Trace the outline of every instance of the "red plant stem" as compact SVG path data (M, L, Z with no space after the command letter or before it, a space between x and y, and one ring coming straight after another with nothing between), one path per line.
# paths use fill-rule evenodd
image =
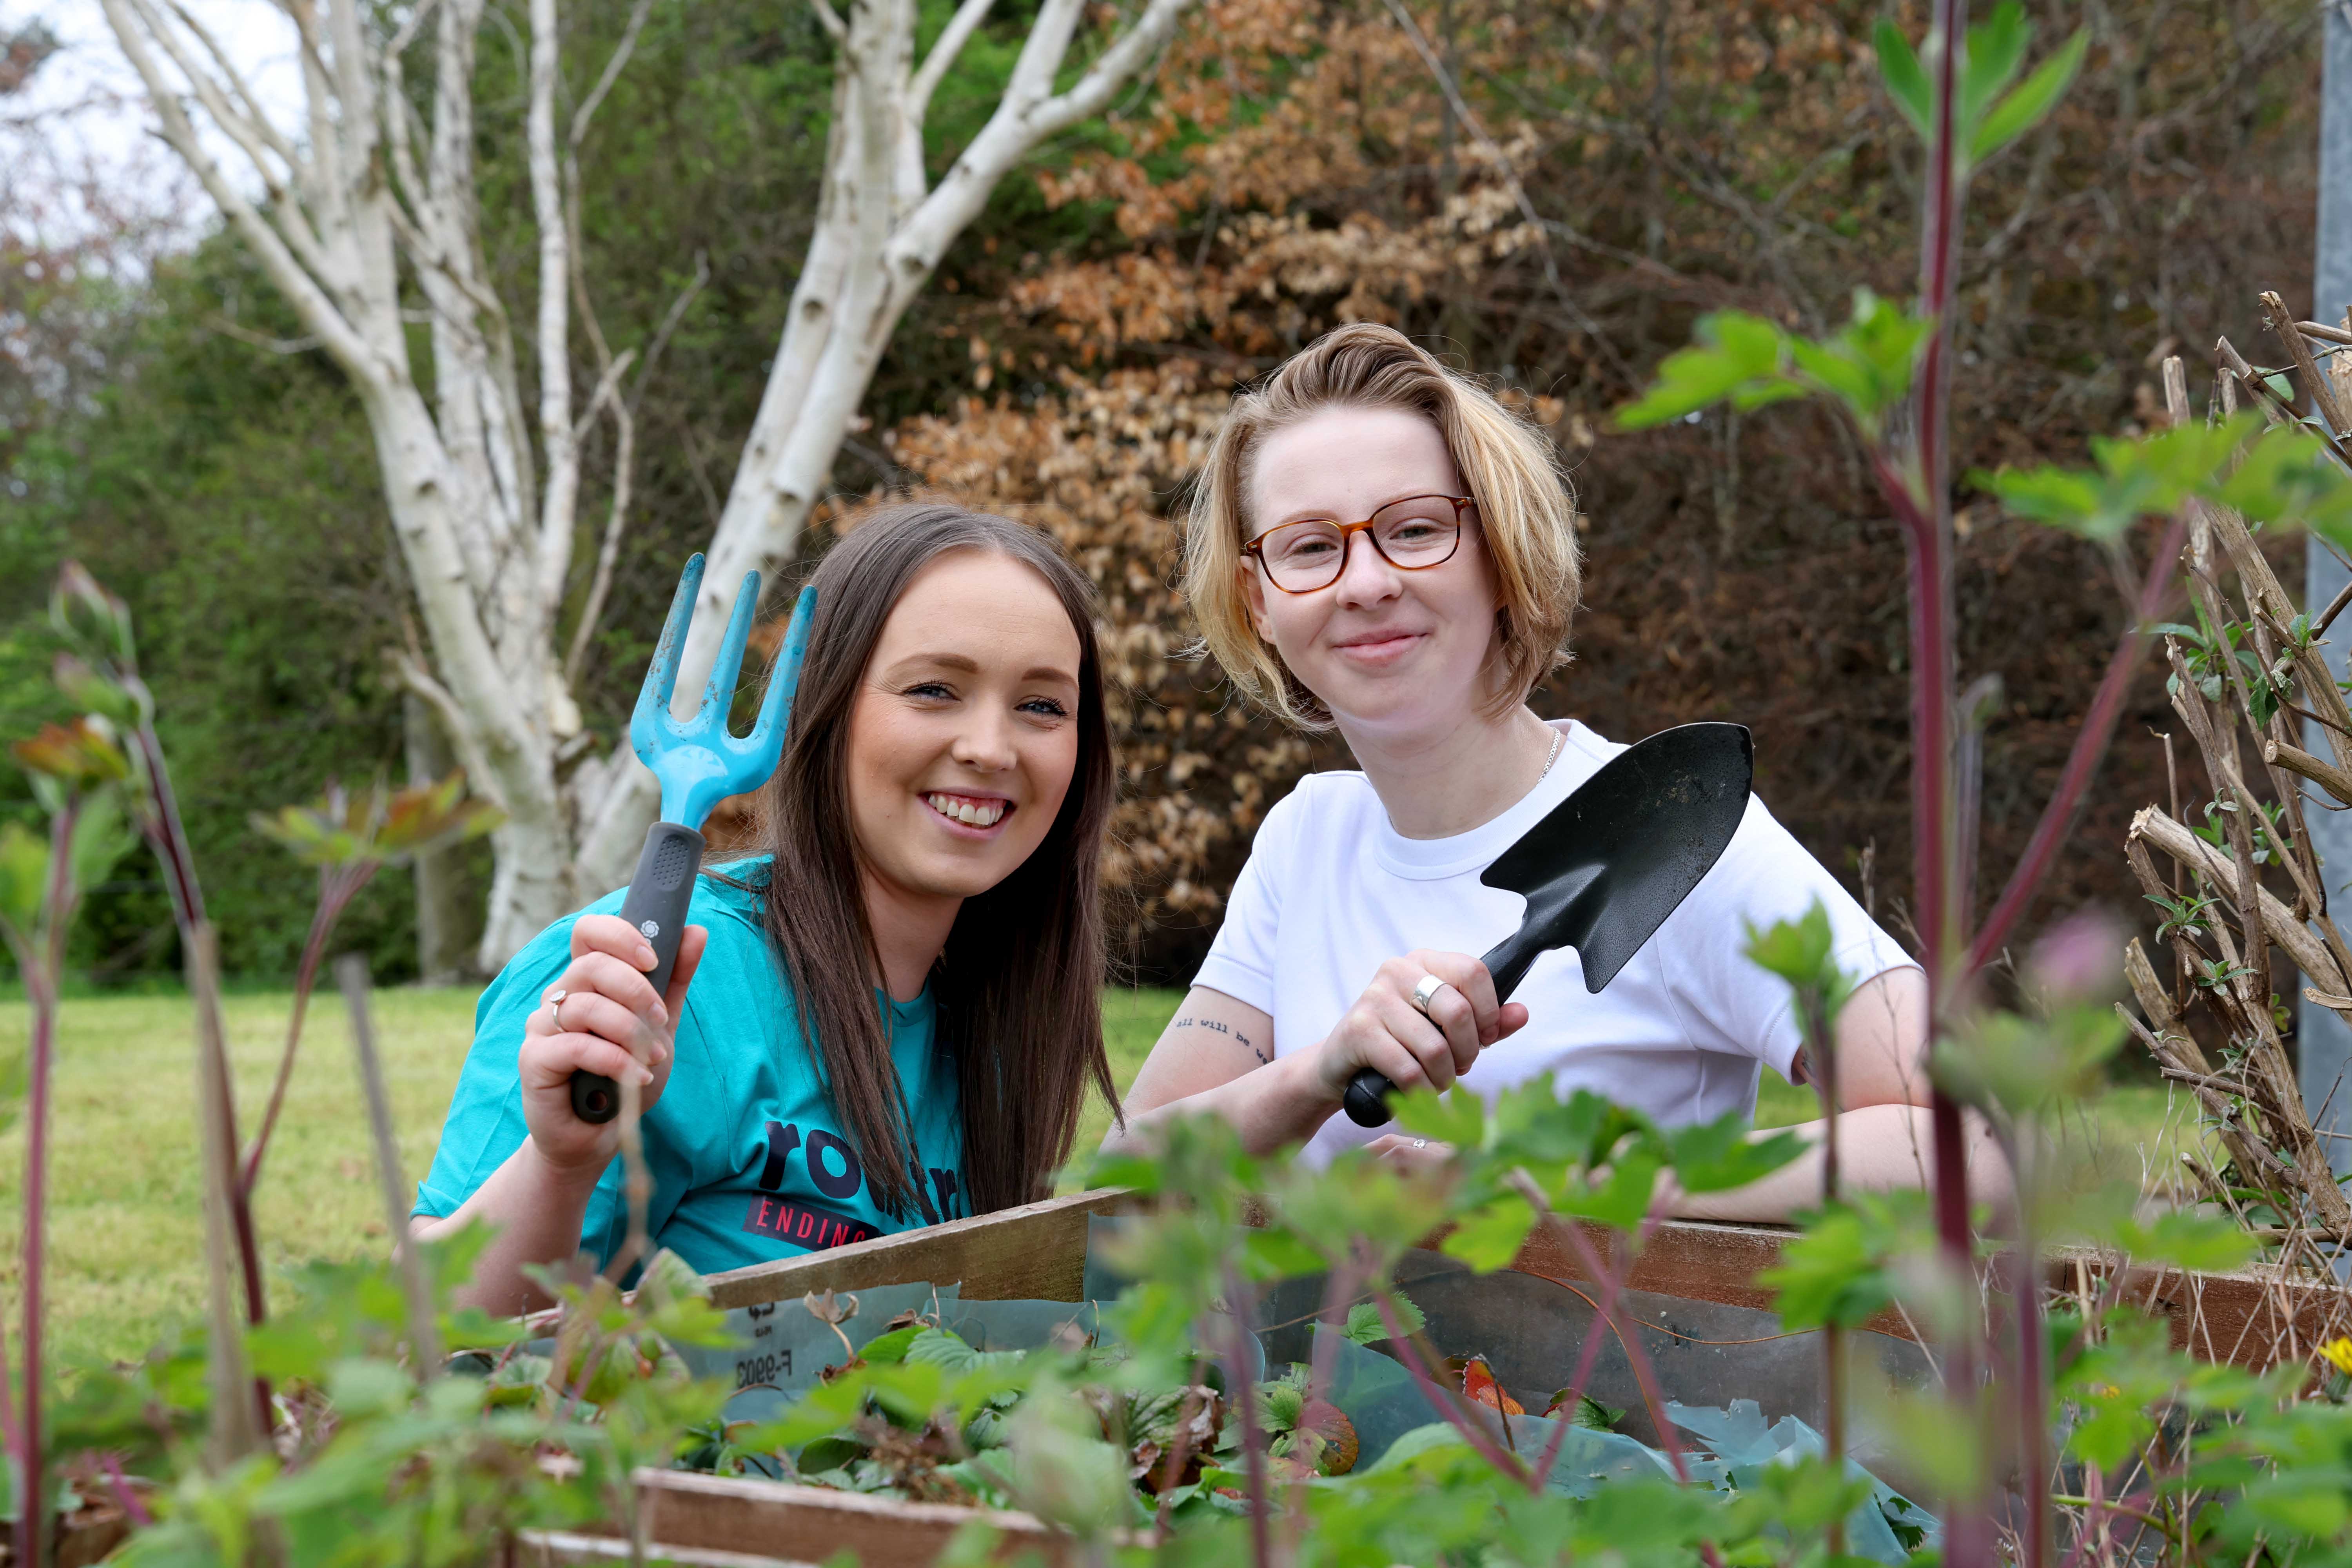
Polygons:
M1928 990L1930 1037L1940 1032L1958 942L1951 776L1952 636L1949 616L1949 573L1943 508L1924 508L1895 465L1882 453L1875 465L1883 491L1906 530L1910 572L1914 761L1913 776L1914 845L1918 929ZM1937 1087L1931 1099L1936 1218L1943 1247L1954 1267L1966 1267L1970 1248L1964 1131L1958 1104Z
M1412 1377L1425 1400L1492 1466L1523 1486L1530 1486L1532 1477L1516 1454L1496 1444L1493 1438L1454 1408L1451 1395L1436 1382L1405 1332L1388 1289L1375 1290L1373 1300L1402 1364Z
M176 922L184 940L205 916L204 900L160 742L151 722L139 725L135 737L143 766L152 819L143 824L145 835L163 866Z
M161 745L151 722L141 724L134 734L144 773L146 809L140 814L142 832L163 869L184 952L192 952L196 927L206 918L203 896ZM257 1325L267 1318L265 1283L250 1204L231 1170L230 1216L236 1233L249 1321ZM222 1109L232 1148L236 1143L234 1095L226 1092ZM263 1394L265 1430L268 1425L268 1398Z
M1622 1268L1606 1271L1604 1277L1596 1281L1597 1294L1591 1300L1596 1317L1584 1340L1574 1374L1559 1403L1573 1411L1580 1403L1597 1358L1603 1330L1619 1333L1613 1319L1614 1303L1640 1253L1653 1234L1660 1214L1656 1210L1643 1220L1637 1247L1629 1249ZM1534 1481L1538 1489L1546 1484L1562 1449L1572 1420L1560 1420L1537 1464Z
M1579 1405L1593 1367L1604 1331L1616 1331L1612 1314L1622 1277L1612 1270L1609 1277L1598 1282L1594 1321L1584 1338L1575 1373L1558 1404L1573 1413ZM1568 1432L1574 1423L1571 1418L1560 1418L1534 1470L1534 1487L1538 1489L1546 1484L1563 1447Z
M1189 1466L1193 1452L1193 1424L1199 1413L1195 1406L1195 1393L1206 1380L1201 1357L1196 1354L1188 1377L1188 1393L1180 1406L1176 1440L1168 1452L1155 1491L1159 1500L1155 1513L1154 1529L1166 1531L1173 1504L1169 1496Z
M1652 1363L1637 1332L1628 1332L1612 1309L1610 1317L1653 1422L1677 1480L1686 1484L1689 1478L1681 1443L1664 1412ZM1580 1226L1548 1213L1545 1220L1568 1237L1588 1271L1597 1279L1602 1278L1605 1266Z
M153 1524L153 1517L129 1486L118 1455L110 1450L100 1455L100 1462L118 1505L134 1526L143 1529Z
M1264 1435L1258 1421L1257 1396L1248 1374L1245 1345L1249 1300L1238 1271L1228 1262L1223 1275L1231 1330L1225 1352L1229 1383L1242 1426L1244 1468L1249 1499L1253 1562L1256 1568L1271 1568L1273 1559L1269 1515L1271 1502Z
M263 1118L243 1160L236 1194L242 1205L249 1205L262 1163L289 1088L306 1014L324 948L344 910L373 877L380 862L364 861L350 866L322 870L320 893L299 965L288 1034Z
M1322 1306L1318 1316L1318 1331L1313 1336L1306 1404L1307 1412L1327 1399L1349 1303L1364 1276L1357 1249L1351 1248L1351 1256L1329 1271ZM1285 1558L1295 1563L1308 1520L1304 1497L1310 1474L1319 1467L1320 1452L1310 1455L1313 1465L1295 1466L1285 1513Z
M9 1376L5 1331L0 1330L0 1456L12 1465L19 1462L22 1447L12 1381Z
M1908 531L1913 698L1913 808L1916 914L1927 985L1929 1047L1942 1029L1955 951L1964 940L1964 914L1957 909L1957 826L1952 816L1952 713L1955 691L1947 404L1952 300L1961 204L1957 89L1965 39L1965 0L1935 0L1933 29L1937 38L1932 132L1922 237L1921 307L1930 322L1915 402L1916 470L1901 476L1883 448L1876 463L1882 485ZM1934 1208L1942 1251L1956 1277L1972 1279L1965 1128L1958 1103L1938 1083L1931 1088ZM1980 1498L1953 1498L1948 1506L1945 1560L1949 1568L1983 1568L1992 1561L1991 1522ZM1976 1394L1976 1360L1965 1331L1947 1352L1947 1378L1965 1398Z
M48 874L43 898L45 951L24 969L34 1013L26 1096L27 1133L22 1246L24 1372L21 1418L16 1425L19 1478L15 1561L27 1568L41 1568L46 1560L50 1523L42 1427L43 1321L45 1300L46 1194L56 1029L66 941L76 897L72 863L73 837L82 805L79 794L70 794L51 824Z
M1971 977L1990 963L2048 872L2074 825L2074 816L2108 744L2144 650L2145 628L2156 617L2171 585L2188 527L2185 513L2176 515L2168 525L2144 579L2132 624L2123 632L2075 740L2060 780L2015 870L1970 948L1963 973Z
M2047 1563L2053 1540L2051 1490L2053 1481L2049 1449L2046 1347L2036 1273L2033 1233L2021 1204L2019 1245L2010 1262L2018 1340L2017 1366L2019 1435L2026 1515L2024 1568L2040 1568Z
M1316 1334L1311 1352L1307 1397L1310 1402L1326 1398L1350 1300L1363 1278L1358 1266L1352 1260L1330 1270L1324 1302L1317 1321L1324 1331Z
M1816 1076L1815 1086L1823 1116L1823 1205L1835 1205L1841 1199L1838 1060L1833 1026L1823 995L1810 985L1799 1000L1807 1040L1809 1067ZM1822 1346L1825 1408L1825 1447L1833 1472L1843 1479L1844 1473L1843 1366L1843 1328L1833 1320L1824 1325ZM1833 1560L1846 1555L1845 1519L1842 1514L1832 1521L1827 1534L1827 1548Z

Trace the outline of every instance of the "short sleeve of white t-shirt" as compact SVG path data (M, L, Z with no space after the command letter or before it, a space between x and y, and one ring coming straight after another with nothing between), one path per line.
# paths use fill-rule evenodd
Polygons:
M1541 955L1514 994L1531 1013L1522 1031L1484 1052L1463 1083L1489 1096L1549 1070L1561 1092L1590 1087L1672 1126L1712 1120L1734 1110L1752 1113L1761 1065L1789 1077L1801 1037L1787 985L1744 957L1748 930L1801 915L1817 899L1829 911L1836 962L1858 981L1916 963L1753 796L1729 847L1699 885L1601 994L1589 994L1573 949ZM1549 774L1517 804L1470 833L1431 841L1402 837L1361 773L1311 774L1267 814L1228 902L1226 918L1195 981L1269 1014L1278 1056L1324 1039L1387 959L1418 949L1482 954L1518 928L1525 900L1479 882L1481 871L1611 758L1625 750L1574 721L1560 721L1564 743ZM1315 1163L1381 1134L1334 1115L1307 1146Z

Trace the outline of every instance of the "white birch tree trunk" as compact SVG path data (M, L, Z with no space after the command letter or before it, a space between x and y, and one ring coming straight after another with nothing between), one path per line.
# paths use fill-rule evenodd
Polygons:
M627 429L615 383L630 356L604 364L584 416L576 406L571 353L579 148L589 121L626 58L653 0L636 0L623 42L562 132L558 0L531 0L527 140L538 257L534 313L536 408L526 410L509 311L484 270L472 157L475 47L485 0L431 0L392 13L352 0L278 0L300 34L308 109L301 127L272 125L217 41L172 0L101 0L117 38L144 84L162 132L361 395L424 637L395 658L404 683L436 709L475 786L504 810L479 959L494 970L548 921L626 879L659 795L626 751L594 758L569 684L561 617L572 584L583 428L606 406ZM742 574L785 564L899 318L998 183L1046 138L1096 113L1166 42L1190 0L1152 0L1066 91L1054 90L1082 16L1083 0L1045 0L994 114L934 187L923 161L923 118L933 91L988 13L992 0L965 0L919 67L915 62L916 0L856 0L845 21L825 0L810 0L837 48L833 118L817 221L765 391L714 538L679 690L699 692ZM434 80L429 124L413 110L403 70L427 25ZM431 399L412 363L404 310L422 302L428 329ZM206 150L199 121L226 139L245 165L233 176ZM608 561L624 518L614 510L601 554Z

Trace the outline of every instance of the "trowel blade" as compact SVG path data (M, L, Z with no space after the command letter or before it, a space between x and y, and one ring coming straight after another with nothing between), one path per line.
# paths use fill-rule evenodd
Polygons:
M1746 726L1703 721L1653 734L1610 761L1489 866L1480 879L1487 886L1521 894L1528 900L1520 929L1484 956L1500 999L1509 996L1540 952L1570 946L1579 952L1588 992L1596 994L1610 983L1697 885L1727 847L1743 817L1752 784L1752 740Z

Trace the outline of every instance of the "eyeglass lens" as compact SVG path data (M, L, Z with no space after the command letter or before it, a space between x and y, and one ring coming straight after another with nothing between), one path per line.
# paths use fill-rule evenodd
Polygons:
M1432 566L1449 558L1457 545L1460 529L1454 503L1444 497L1418 497L1394 502L1374 514L1368 532L1377 551L1392 564L1406 570ZM1269 574L1279 586L1294 591L1311 591L1335 582L1344 568L1349 533L1328 520L1309 520L1279 526L1265 534L1260 552Z

